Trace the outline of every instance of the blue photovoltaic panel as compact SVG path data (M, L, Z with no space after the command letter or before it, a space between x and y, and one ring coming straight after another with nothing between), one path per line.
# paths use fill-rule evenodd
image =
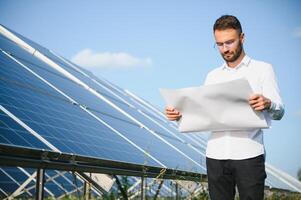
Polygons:
M0 143L3 144L26 147L42 149L50 149L46 145L39 140L26 130L22 127L10 117L6 114L1 111L0 112ZM0 83L2 84L1 80Z
M79 178L68 172L63 172L55 170L45 170L45 196L53 195L56 197L62 196L68 193L72 193L83 188L83 181L79 179ZM6 197L16 191L35 171L35 169L27 168L5 167L0 167L0 187L2 191L0 189L0 199ZM25 197L31 197L31 198L35 196L35 189L36 183L34 177L25 187L24 190L22 190L20 195L24 198Z
M140 110L158 123L165 128L172 132L172 135L174 135L177 137L171 136L171 134L161 132L157 132L158 134L163 135L166 137L172 138L178 140L176 137L181 139L181 141L187 144L187 142L198 149L202 152L205 153L206 143L206 134L202 133L196 133L184 134L180 133L175 125L168 121L165 117L159 116L161 114L155 113L159 111L154 111L151 109L146 105L138 101L125 92L124 91L123 89L111 83L108 83L108 81L104 81L96 77L91 73L87 74L91 80L92 79L96 80L99 84L104 86L123 99L125 99L129 104L133 105L135 110ZM199 139L202 140L202 144L195 139L190 136L193 135L198 135ZM79 68L81 67L76 66Z
M116 89L112 87L108 84L95 77L90 73L73 64L73 66L70 65L63 60L49 52L45 52L47 56L52 58L52 60L56 62L62 67L81 80L86 83L91 87L106 97L120 108L121 108L129 114L136 118L146 126L151 129L157 134L161 136L167 141L172 144L183 152L188 155L194 160L198 162L201 160L204 165L205 160L204 155L201 159L200 153L197 153L188 146L185 140L189 140L189 137L185 137L185 136L169 126L166 122L166 120L163 121L155 115L127 96L120 90ZM76 67L82 71L84 71L82 74L73 68ZM159 126L149 119L147 117L149 117L157 123L159 124ZM190 143L194 144L194 141L190 139ZM142 115L139 111L143 112L146 115ZM199 148L198 145L194 147ZM131 139L134 137L128 137ZM92 77L94 80L93 82Z
M133 108L129 108L128 103L134 105L136 109L138 109L142 110L153 118L158 118L157 116L152 114L146 110L134 101L133 101L122 93L120 92L121 88L119 91L115 89L108 84L96 77L91 73L79 67L74 64L76 67L80 68L80 70L84 71L89 77L87 77L77 71L63 60L52 53L47 49L38 44L15 32L11 30L10 31L12 32L23 40L25 41L33 47L41 52L53 61L55 62L63 68L87 84L91 87L95 89L100 93L106 97L107 97L114 103L115 103L122 108L126 110L131 114L135 115L137 114L137 110L130 110ZM108 88L114 93L122 97L125 101L126 102L124 102L120 100L115 96L108 92L99 85L101 85L107 88ZM94 83L90 77L97 80L99 84ZM50 70L54 73L58 74L58 72L54 70L50 69L46 70ZM138 118L141 116L139 115L136 117ZM160 133L159 131L156 132Z
M7 176L2 168L0 168L0 178L1 176L0 183L0 187L3 191L4 192L8 194L14 191L18 188L18 185L8 176ZM2 196L5 197L5 195Z
M87 106L90 111L120 132L136 144L155 157L170 168L176 168L190 171L193 167L195 172L198 170L194 169L195 164L193 164L183 156L167 145L159 139L153 136L150 132L145 129L143 129L134 121L122 114L118 111L110 106L106 103L75 83L54 74L49 73L40 68L31 68L35 71L42 76L47 78L47 80L59 88L65 93L70 96L78 102L83 105ZM145 118L133 110L129 110L130 108L122 103L118 104L115 102L113 102L130 114L136 118L140 120ZM180 148L181 144L175 144ZM195 158L199 158L197 154ZM193 155L193 152L188 153Z
M83 186L83 182L79 180L76 181L76 177L72 174L68 172L64 172L66 173L59 171L47 170L46 173L47 173L49 177L56 177L54 178L55 182L57 183L54 183L54 181L52 181L52 184L58 184L61 186L60 190L62 191L66 191L71 192L69 191L75 190L78 188L76 187L81 187ZM62 173L62 175L57 176L58 171L60 173Z
M12 60L2 53L0 53L0 69L1 67L0 78L0 104L20 119L31 128L42 136L61 151L64 152L90 156L107 159L142 164L148 161L149 165L158 166L155 162L121 138L112 131L93 118L77 106L72 104L65 98L49 87L25 70ZM40 148L36 144L26 140L23 146ZM1 134L4 143L10 139L5 137L8 133L4 130ZM0 121L8 121L2 114ZM15 130L14 123L11 128ZM23 139L26 134L22 135ZM24 133L28 134L25 130Z
M89 72L85 72L89 77L87 78L77 72L70 67L68 67L68 64L64 63L64 68L68 70L75 75L83 80L90 83L88 84L99 91L102 87L107 88L112 92L110 93L106 92L105 95L110 97L111 93L115 94L114 97L116 99L116 95L124 100L115 103L120 107L124 109L129 113L137 113L138 110L143 112L146 115L169 131L164 130L153 123L140 114L137 118L147 125L147 126L152 128L157 134L161 136L165 139L173 144L182 151L193 158L194 160L201 161L200 163L204 164L205 162L204 151L205 153L205 145L201 146L193 139L187 134L183 134L178 132L176 128L172 128L166 119L167 118L159 118L157 113L154 113L147 109L139 103L130 97L122 91L122 89L116 86L112 87L112 84L109 84L99 79ZM192 154L196 152L190 148L187 148L187 142L199 150L199 152L203 152L202 156L199 154ZM119 102L125 101L134 106L133 108L128 106L122 106ZM73 64L75 66L84 71L86 71L77 66ZM92 80L94 78L94 83Z
M40 68L36 68L35 69L33 65L34 72L35 71L42 76L48 78L46 79L81 104L87 106L89 110L93 112L98 117L123 134L136 144L152 155L170 168L176 168L189 171L192 169L196 172L195 164L189 163L189 161L173 149L165 144L160 140L154 137L150 132L146 130L141 128L138 124L125 116L115 109L111 107L106 103L78 85L68 80L54 74L49 73Z
M114 96L95 83L89 78L74 70L72 67L43 47L33 42L18 34L15 34L19 37L54 61L62 67L90 86L98 91L119 107L140 121L149 128L156 132L157 134L161 136L167 141L179 149L194 160L195 162L199 162L200 158L200 154L192 150L184 143L176 138L172 136L164 130L139 113L137 110L130 107L125 103L119 100ZM92 110L94 110L98 113L104 114L108 114L102 118L113 116L115 119L110 119L110 122L116 119L120 119L130 123L131 124L140 126L133 121L125 117L118 112L106 105L103 106L103 102L100 102L98 98L94 96L89 92L85 90L80 88L82 90L76 94L73 92L79 90L77 85L63 77L56 71L52 69L40 67L42 65L36 64L31 67L36 67L35 71L39 74L43 74L43 77L47 77L47 80L54 84L57 84L57 87L61 89L69 95L75 99L81 104L87 106ZM26 65L30 65L29 60L21 56L16 55L16 57L26 63ZM191 170L193 167L195 172L196 168L186 158L183 163L189 164ZM150 149L150 145L147 145L147 151L156 156L156 155L151 152L155 150ZM131 136L125 135L132 140L135 140L136 135ZM137 144L142 147L144 140L140 141L137 141ZM109 111L100 109L97 108L109 108ZM178 168L178 165L173 165L173 168ZM62 87L69 85L70 85L67 89ZM151 134L150 139L155 138ZM162 153L158 152L158 156ZM86 97L88 93L89 98ZM127 101L130 99L124 99Z
M200 155L188 148L188 146L179 141L175 138L165 137L164 134L164 130L151 122L135 110L131 108L125 103L115 100L114 103L128 113L137 119L141 120L145 125L164 137L165 140L171 143L185 153L195 161L193 162L154 136L147 130L143 129L135 122L107 104L87 90L72 81L68 80L58 72L45 64L34 58L25 52L15 51L18 53L12 55L45 79L81 104L86 106L96 115L101 119L105 120L109 124L117 130L126 135L128 138L141 147L147 152L154 156L164 164L170 168L198 172L203 172L200 167L194 163L200 161ZM10 52L16 48L13 44L6 44L5 49ZM91 80L77 73L77 77L84 81L88 82L92 84ZM92 87L93 87L99 91L103 91L103 89L93 83ZM65 66L65 69L71 70L71 69ZM119 146L120 150L122 150L123 146ZM105 94L108 96L112 95L108 93ZM6 41L4 42L11 43L10 41Z
M107 81L104 81L95 76L91 73L87 72L84 72L89 76L88 79L92 80L92 79L98 82L94 87L99 88L99 85L101 85L106 88L107 88L115 94L123 99L128 103L134 106L134 108L133 109L142 111L144 113L157 122L165 128L172 132L176 137L180 138L185 141L188 141L191 145L195 145L195 147L199 148L200 146L199 145L195 140L190 137L191 134L197 134L201 137L203 137L203 139L202 140L206 142L206 139L204 139L204 133L198 134L200 133L196 133L184 134L180 133L177 128L174 124L167 120L165 116L163 117L158 113L155 112L162 112L157 110L155 111L150 108L146 105L142 103L135 99L127 93L121 88ZM174 138L175 140L175 137L170 137L171 134L165 134L162 132L156 132L163 135L167 137ZM73 65L82 70L84 71L86 70L82 69L74 64ZM204 146L200 147L204 148ZM94 81L93 84L95 85Z
M45 192L45 197L50 196L59 197L64 196L68 194L74 194L74 196L77 196L78 191L80 196L82 196L83 186L83 181L81 180L76 176L68 172L63 173L62 175L60 171L49 170L45 170L45 181L44 185L45 191L50 191L46 193ZM25 189L32 193L35 194L35 185L28 185L29 186Z
M28 176L18 168L14 167L0 167L0 187L3 191L4 192L9 195L10 194L14 192L15 190L19 188L22 183L28 179ZM29 192L25 192L24 197L28 196L32 196L33 195ZM0 196L1 199L5 197L8 197L4 194ZM1 195L1 191L0 193Z

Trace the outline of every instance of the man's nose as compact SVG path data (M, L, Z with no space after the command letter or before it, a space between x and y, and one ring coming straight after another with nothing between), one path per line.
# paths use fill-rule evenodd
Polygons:
M223 48L220 50L222 54L227 54L231 51L230 50L226 48L227 49Z

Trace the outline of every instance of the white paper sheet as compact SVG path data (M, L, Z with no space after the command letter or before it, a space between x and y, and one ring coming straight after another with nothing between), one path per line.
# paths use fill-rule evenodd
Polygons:
M233 81L217 84L197 87L177 89L160 89L161 94L165 100L166 104L174 107L183 114L178 123L180 132L211 131L242 130L260 128L268 128L268 125L261 111L254 111L248 103L249 96L253 94L252 90L247 80L243 79L239 79Z

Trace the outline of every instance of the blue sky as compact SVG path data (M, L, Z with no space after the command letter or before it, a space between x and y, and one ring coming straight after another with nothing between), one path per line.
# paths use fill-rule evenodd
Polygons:
M112 1L34 1L0 0L0 23L12 29L69 59L81 64L98 76L103 77L112 82L137 94L160 108L165 106L157 88L177 88L202 85L206 75L209 71L223 63L218 51L213 48L214 40L212 32L212 25L217 18L224 14L231 14L237 16L241 22L246 36L245 51L252 58L272 63L277 75L282 98L286 106L286 114L282 121L274 123L272 129L265 132L265 140L268 162L294 176L301 167L301 83L300 79L301 69L300 65L301 47L301 3L297 0L284 1L280 0L242 1L174 1L169 0L163 1L156 0L150 1Z

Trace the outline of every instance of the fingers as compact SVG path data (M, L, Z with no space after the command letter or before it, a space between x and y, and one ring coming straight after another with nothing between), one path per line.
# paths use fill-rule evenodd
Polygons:
M180 112L175 110L175 111L170 112L172 111L167 111L165 112L166 116L176 117L181 115L181 113Z
M261 101L257 103L250 106L255 110L258 111L264 110L265 109L265 105L264 102Z
M253 105L257 104L259 102L256 100L250 100L249 103L253 108Z
M259 94L254 94L249 97L249 101L256 100L260 98L261 97L263 96Z
M249 103L252 107L256 104L260 102L264 102L264 100L265 100L263 96L258 94L253 94L255 95L250 96L249 101Z
M265 99L260 97L254 100L249 100L249 104L252 106L253 106L261 102L264 103Z
M177 120L182 116L180 112L175 109L174 107L168 106L165 108L165 114L168 119L174 121L172 120Z
M249 98L249 103L252 108L257 111L261 111L269 107L270 106L270 102L271 102L267 97L266 99L263 95L255 94L253 95Z
M174 107L170 106L166 106L165 111L167 112L168 111L172 112L176 109Z
M180 116L167 116L168 120L172 121L177 120L179 120L181 118L181 114Z
M167 114L172 114L170 115L177 114L180 112L175 109L171 110L166 109L165 112Z
M259 106L255 108L254 109L254 110L259 111L261 111L265 109L265 106Z

